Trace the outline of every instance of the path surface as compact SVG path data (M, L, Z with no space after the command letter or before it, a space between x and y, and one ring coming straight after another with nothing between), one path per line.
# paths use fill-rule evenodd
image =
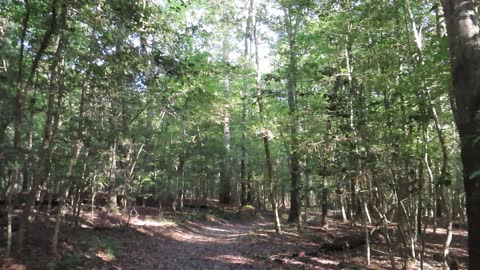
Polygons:
M260 270L303 269L335 270L342 269L391 269L386 243L382 237L372 237L371 242L372 266L366 266L364 248L360 247L342 251L325 251L320 249L322 243L327 243L348 236L362 235L363 231L361 227L331 219L328 227L322 227L313 221L305 227L300 235L295 227L283 222L283 235L275 234L269 213L262 214L253 222L233 222L215 217L207 221L201 221L190 213L185 213L181 216L170 215L165 219L153 219L154 215L143 215L130 221L130 226L123 226L127 220L120 221L121 215L102 216L96 215L90 219L82 220L81 228L73 229L67 226L62 231L60 242L60 256L54 258L49 254L51 227L47 227L44 221L34 224L41 233L30 235L27 242L27 248L11 260L0 262L0 269L17 270L37 270L49 269L54 260L57 269L120 270L235 270L256 269ZM445 238L445 231L439 228L435 234L429 229L426 234L425 269L439 269L440 264L434 257L441 247ZM466 230L454 230L451 251L463 266L466 262ZM397 266L402 264L402 258L397 256L396 261Z
M189 222L178 225L167 225L151 221L135 221L133 225L137 233L126 233L122 235L118 235L126 245L116 257L114 264L122 269L147 269L218 270L271 269L266 260L260 260L252 248L252 244L259 244L252 236L252 229L259 225L246 225L215 222L195 223Z

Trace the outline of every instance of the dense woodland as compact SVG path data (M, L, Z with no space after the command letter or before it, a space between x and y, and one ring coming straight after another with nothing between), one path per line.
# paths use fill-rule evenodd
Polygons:
M443 269L458 269L459 264L473 270L480 269L480 215L478 181L480 177L479 115L480 97L480 41L475 0L448 0L436 1L414 0L210 0L110 0L0 0L0 202L1 252L4 257L20 258L32 245L28 240L44 225L48 227L48 253L58 259L64 228L77 227L89 212L99 211L109 215L133 218L141 208L176 213L213 207L266 211L266 221L278 236L287 230L303 233L313 221L325 228L331 223L341 223L359 229L359 238L346 245L359 246L363 265L367 267L375 257L369 248L375 233L379 232L385 244L387 269L407 269L411 264L423 269L427 230L439 235L441 242L434 248ZM453 231L468 229L468 261L456 262L459 255L449 252Z

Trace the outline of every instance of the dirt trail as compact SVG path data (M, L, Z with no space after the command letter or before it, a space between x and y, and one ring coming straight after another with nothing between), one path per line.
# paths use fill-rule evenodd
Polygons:
M55 258L48 253L52 228L45 226L45 221L35 224L37 230L43 232L29 236L24 252L5 262L0 261L0 270L84 269L93 270L231 270L257 269L261 270L294 269L391 269L386 244L382 237L371 237L372 266L365 266L364 246L343 251L325 251L320 248L322 244L350 235L363 234L361 227L340 222L331 218L329 227L320 227L314 220L305 226L303 233L299 233L295 226L284 223L282 236L275 234L270 213L265 212L252 222L238 222L239 218L220 219L215 216L208 221L199 217L210 216L205 213L187 213L166 215L161 220L152 215L144 215L130 219L130 225L126 227L126 220L122 220L120 215L86 217L81 224L81 228L74 229L66 225L60 239L60 255ZM427 230L426 260L424 265L426 269L439 269L439 263L434 257L443 243L445 232L438 228L437 233ZM451 251L463 266L466 262L466 231L455 229ZM401 265L403 258L396 256L397 266ZM418 269L418 264L410 269Z
M116 257L114 264L120 269L181 269L186 270L195 269L216 270L268 269L272 268L265 265L266 261L260 262L251 251L252 242L249 236L256 227L261 225L212 222L188 222L178 225L168 225L153 221L134 221L132 226L138 233L119 233L125 235L118 235L125 245L122 250Z

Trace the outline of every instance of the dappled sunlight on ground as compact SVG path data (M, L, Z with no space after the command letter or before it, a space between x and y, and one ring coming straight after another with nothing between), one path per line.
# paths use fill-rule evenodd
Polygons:
M102 251L98 251L96 254L96 256L106 262L112 262L115 258L115 257L106 253Z
M233 264L243 264L243 265L247 264L252 265L255 261L253 259L238 255L220 255L216 256L213 256L207 257L207 259L221 262L225 262Z
M335 267L338 263L338 261L334 261L329 259L317 258L312 258L312 260L322 264L329 265L335 265Z
M322 227L313 221L305 224L302 233L294 226L283 222L283 235L276 235L268 212L257 221L244 222L219 218L200 220L190 220L184 217L192 216L192 213L173 213L162 217L154 216L137 216L129 218L116 214L95 213L93 217L87 216L79 223L80 229L63 228L60 240L61 253L59 262L68 266L59 269L83 269L100 270L107 269L124 270L163 269L194 270L299 269L390 269L389 255L384 239L373 238L371 243L372 265L366 267L364 246L344 251L325 251L320 249L322 244L340 238L362 233L361 227L329 219L330 227ZM44 269L53 259L42 254L47 250L51 228L45 227L46 233L31 238L32 250L27 255L29 259L28 269ZM441 251L446 231L439 228L436 235L429 228L426 235L426 259L423 269L438 269L440 263L431 258ZM451 250L452 254L461 258L461 263L465 265L466 251L466 231L455 230ZM402 258L396 256L397 267L401 266ZM14 267L22 265L12 261L9 265ZM42 259L35 263L34 257ZM71 267L74 263L78 267Z
M159 219L159 220L150 219L142 220L137 218L133 218L135 219L130 220L130 224L135 226L139 226L158 227L166 227L173 226L171 227L177 226L175 222L168 220L163 220Z

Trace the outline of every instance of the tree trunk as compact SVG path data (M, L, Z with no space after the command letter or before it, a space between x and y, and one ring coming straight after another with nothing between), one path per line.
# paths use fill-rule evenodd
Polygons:
M254 194L252 180L253 182L253 173L251 169L248 173L247 182L247 203L253 205L254 203Z
M117 139L115 138L114 137L113 141L110 146L110 162L109 179L108 200L108 210L114 210L114 211L118 208L117 195L117 185L116 181L117 181L116 177L117 169Z
M306 159L304 172L305 174L305 207L306 209L312 206L312 200L311 180L310 176L311 170L311 169L309 166L310 164L308 156Z
M57 26L57 0L52 0L51 7L50 25L43 37L42 41L33 61L28 79L25 84L19 81L17 95L15 113L14 144L14 146L20 153L22 148L21 143L21 137L23 121L23 109L26 99L27 94L33 86L33 81L41 59L49 44L52 36L56 30ZM18 241L20 248L22 247L27 229L32 208L34 204L36 195L44 178L37 178L33 184L32 182L32 188L24 206L24 209L22 214L18 232ZM27 9L27 15L29 14L28 3L26 1ZM28 25L28 20L25 24L23 26ZM48 143L50 143L50 138L48 138ZM45 144L43 144L43 149L45 149ZM56 66L55 62L52 66Z
M179 202L179 206L180 210L183 210L184 206L185 187L184 184L184 175L185 157L186 155L182 152L180 155L179 160L177 166L177 183L180 183L180 187L177 191L177 201Z
M416 222L417 228L417 234L422 234L422 220L424 215L423 198L424 179L423 170L423 162L419 162L418 168L417 179L417 183L418 187L417 196L418 209L417 214L417 224Z
M250 0L250 9L252 9L252 18L254 30L253 31L253 36L255 48L255 61L256 83L256 88L257 100L260 117L262 124L263 128L263 132L262 136L264 148L265 156L265 161L267 169L267 179L269 191L269 198L274 216L274 222L275 230L277 234L282 234L282 232L276 199L275 197L276 193L276 186L274 182L273 175L273 168L270 151L270 139L268 130L266 130L265 124L263 102L263 98L261 90L260 63L259 52L258 53L259 45L257 31L255 0Z
M452 68L454 107L453 108L455 119L461 142L461 157L463 165L463 173L468 223L468 237L469 269L480 269L480 222L480 186L478 182L480 178L480 145L477 141L480 128L480 83L478 79L480 71L480 34L477 16L476 0L442 0L447 28L450 52L450 60Z
M243 206L247 204L247 202L246 163L246 123L247 105L248 89L247 74L250 62L249 43L251 39L251 33L252 15L253 11L252 0L247 8L248 8L248 13L245 32L244 47L244 54L243 59L244 63L243 72L243 87L241 95L242 101L242 108L241 131L242 135L241 140L241 159L240 164L241 184L240 204Z
M345 197L347 197L343 194L340 194L339 197L340 206L342 215L342 220L344 223L348 222L348 218L346 209L345 204Z
M365 253L367 264L368 265L372 264L371 263L371 259L370 242L368 226L368 214L367 216L368 211L368 207L366 199L366 194L362 194L361 197L361 202L363 206L362 217L362 223L364 231L365 242L366 244L365 249Z
M224 118L223 125L224 123L223 134L223 142L225 151L220 177L220 192L219 196L221 204L230 204L231 202L232 190L231 183L232 171L231 164L232 160L231 155L231 140L230 121L230 117L229 106L225 106L224 111ZM228 15L227 2L223 3L221 9L222 14L222 18L224 18L223 27L223 53L222 60L225 65L227 65L228 57L228 34L227 27ZM229 100L230 84L230 80L227 67L225 67L223 78L223 87L224 97L227 103Z
M72 176L85 140L86 132L87 128L85 122L87 107L87 102L90 90L91 65L93 60L90 54L88 63L89 65L85 74L80 98L77 137L70 156L69 164L64 182L59 191L59 204L55 218L55 223L51 248L52 254L57 255L58 249L58 238L60 230L61 221L65 204L67 199L69 188L73 181ZM64 1L62 4L62 20L64 25L64 29L66 29L68 12L68 1ZM92 214L91 218L93 219L95 193L92 192ZM91 47L94 43L93 34L90 41ZM85 174L86 167L86 163L82 174ZM93 179L94 182L96 178L96 172ZM92 185L92 190L93 192L93 183Z
M58 249L58 238L60 229L61 219L63 215L64 206L68 195L68 191L72 181L71 176L72 178L73 171L78 159L81 149L83 145L82 139L79 139L74 146L70 159L65 181L61 187L59 194L60 195L59 202L59 206L55 218L55 223L54 230L52 238L52 244L51 248L52 254L57 255Z
M289 5L286 9L285 15L289 54L288 71L287 83L288 95L288 100L290 123L290 136L291 136L289 160L290 160L291 190L290 210L289 213L288 221L300 225L301 206L300 185L300 159L298 135L298 124L296 87L297 81L296 72L297 74L297 52L296 39L299 23L299 19L293 10L293 6Z
M321 225L323 226L327 226L328 204L328 188L326 183L326 179L325 178L321 193Z

